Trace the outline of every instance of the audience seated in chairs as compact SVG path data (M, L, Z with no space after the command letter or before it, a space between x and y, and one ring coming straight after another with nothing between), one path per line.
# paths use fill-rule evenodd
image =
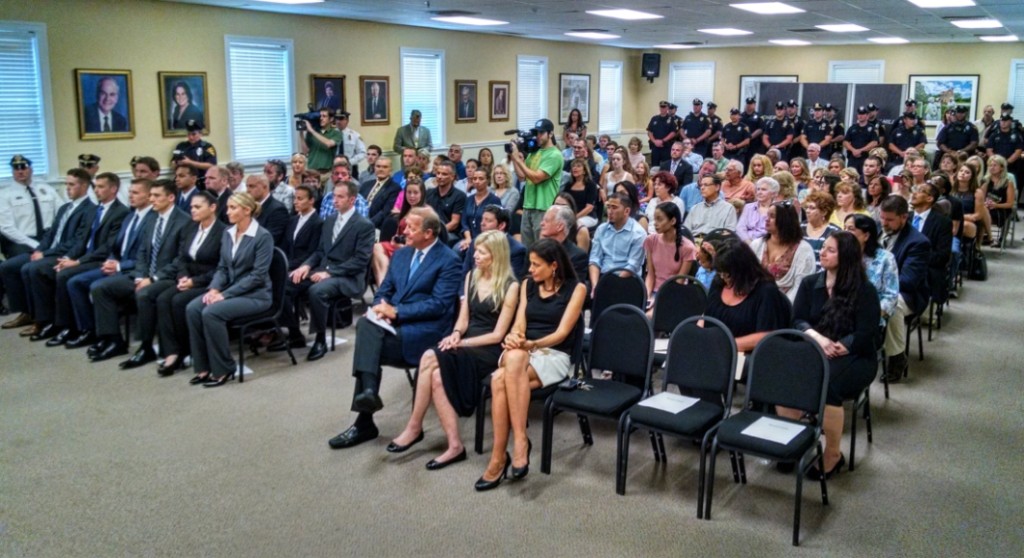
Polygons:
M670 173L662 171L654 175L652 179L653 196L648 202L646 208L645 215L647 222L647 231L650 235L656 233L655 220L655 211L657 207L663 203L670 202L674 203L678 208L681 216L685 216L686 212L686 206L683 200L679 198L676 194L678 187L675 177ZM682 226L682 221L678 224Z
M542 218L540 232L541 238L550 238L561 244L566 250L575 274L578 279L586 284L588 291L593 287L589 282L589 255L572 241L571 231L576 228L575 212L571 207L559 205L556 203L545 212Z
M274 245L271 233L256 222L260 211L260 204L248 193L233 195L229 201L229 218L232 224L221 239L220 260L209 289L202 297L192 300L188 305L186 311L195 376L189 383L213 387L222 386L240 372L232 356L228 336L228 325L230 321L267 310L271 306L272 298L269 272L274 252ZM247 185L250 192L254 186L265 185L265 180L250 180Z
M641 276L644 254L643 246L647 235L645 229L631 217L630 198L624 193L616 193L608 197L606 204L608 221L600 225L595 234L590 256L589 276L591 284L596 285L601 274L606 273L614 269L623 268L622 276Z
M931 300L940 305L946 301L949 292L947 274L950 265L953 240L953 224L949 217L941 213L934 205L940 195L939 189L932 183L943 178L936 177L931 179L924 184L916 186L912 189L910 205L913 209L910 225L928 238L931 248L927 274Z
M853 234L861 246L863 257L863 262L868 280L874 286L879 298L881 316L883 321L895 312L899 296L899 271L894 257L892 253L880 247L878 228L874 220L867 216L855 214L846 217L845 230Z
M501 231L492 230L481 233L476 239L471 257L476 263L471 272L466 275L460 309L453 331L434 348L427 350L421 358L412 414L404 430L386 449L392 453L402 453L423 439L423 420L429 405L433 402L448 443L447 451L426 464L427 470L436 470L466 459L466 451L459 435L458 416L467 417L472 415L479 404L480 382L496 369L502 352L501 343L512 324L519 298L519 285L511 269L509 254L509 237Z
M509 245L509 253L513 276L519 281L526 276L528 268L527 250L523 245L507 233L510 225L510 212L497 204L492 204L483 208L483 214L480 220L480 228L482 232L497 231L506 235ZM462 275L465 275L474 269L476 260L473 256L474 252L475 240L474 240L463 258Z
M387 274L377 292L368 315L357 322L352 374L356 379L352 408L358 414L355 424L328 442L333 449L349 448L376 438L379 434L372 416L383 407L379 392L382 365L411 366L418 362L424 352L438 343L450 330L458 299L461 266L456 254L439 240L439 236L443 227L437 214L431 208L415 208L406 217L406 246L395 253ZM374 321L382 322L395 332L389 331Z
M803 234L796 209L788 202L778 202L769 208L766 223L766 236L753 240L751 247L763 266L774 279L781 292L787 295L791 302L795 299L801 279L815 271L816 263L811 245L803 241Z
M246 179L247 193L252 197L260 208L254 215L260 227L270 233L275 246L283 246L285 233L289 222L289 212L284 204L271 195L268 179L266 175L251 175ZM233 226L238 221L232 221Z
M690 274L696 255L697 250L693 242L685 236L685 229L682 224L682 217L679 207L672 201L658 203L654 216L655 233L649 235L643 242L647 271L645 281L647 292L647 299L652 305L656 293L664 281L673 276Z
M474 487L479 491L494 489L510 472L514 481L523 478L528 473L531 444L527 436L527 415L531 390L557 383L565 379L571 371L570 355L575 344L574 333L586 296L586 287L575 277L568 254L560 243L550 238L542 238L530 248L530 277L526 279L520 289L519 303L514 324L503 343L505 351L491 380L494 441L489 465ZM507 453L510 429L513 437L513 455Z
M414 174L407 178L405 189L399 196L398 202L401 206L393 211L380 229L380 241L373 246L372 264L375 283L381 286L388 271L391 259L396 250L404 246L406 241L404 232L406 225L406 217L412 209L419 207L426 207L426 195L421 176Z
M843 229L828 221L835 208L835 202L831 195L822 190L815 190L805 198L802 206L807 222L801 225L804 241L810 245L814 254L815 262L818 262L821 248L825 241L833 234Z
M500 206L501 200L488 189L490 180L485 170L477 168L470 168L468 179L468 194L462 214L460 235L462 239L456 246L459 252L465 253L465 258L471 257L472 253L467 251L471 245L473 240L481 231L481 222L486 206Z
M579 221L574 216L574 223L576 223L570 231L569 237L574 239L574 245L587 254L589 254L591 243L591 229L579 225ZM557 194L553 202L552 206L563 206L572 210L574 215L578 215L578 207L573 196L568 191L562 191ZM587 255L588 260L590 255ZM595 231L597 225L595 224Z
M688 212L685 218L684 225L695 235L702 235L716 229L723 228L735 230L737 222L736 209L719 195L722 185L722 179L715 175L700 176L699 185L703 202L687 208ZM729 165L736 163L743 165L737 161L731 161Z
M986 192L985 206L991 216L991 225L995 226L1000 228L1000 236L998 240L991 238L989 244L997 242L1001 245L1005 245L1005 238L1012 213L1017 208L1016 193L1016 187L1013 183L1013 177L1008 171L1008 164L1005 158L1000 155L994 155L989 158L987 166L988 172L984 178L982 186Z
M755 200L745 205L737 222L736 231L739 237L746 242L751 242L767 235L765 227L769 211L779 196L779 183L772 177L762 177L755 183Z
M589 167L586 161L581 158L566 162L570 173L570 181L562 188L562 192L566 193L572 197L577 212L576 216L578 224L583 228L593 229L597 227L599 220L599 210L600 204L598 188L591 176Z
M389 217L403 188L391 177L392 165L390 159L381 157L376 159L373 166L374 178L364 183L361 188L360 195L365 199L369 206L367 216L377 229L381 229Z

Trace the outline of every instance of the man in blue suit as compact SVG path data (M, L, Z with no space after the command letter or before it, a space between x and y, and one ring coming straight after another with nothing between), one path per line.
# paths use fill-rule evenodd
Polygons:
M435 345L450 331L455 315L461 278L460 259L444 243L437 241L443 226L437 214L431 208L415 208L406 216L406 246L395 253L386 276L377 292L370 310L376 319L389 324L394 330L393 334L365 316L357 322L353 367L353 375L356 379L352 410L358 413L355 424L328 442L333 449L348 448L376 438L379 434L371 416L384 406L378 394L382 365L415 366L424 352Z
M907 359L905 354L906 338L905 317L918 314L925 310L929 301L928 267L931 256L931 246L928 238L909 223L909 204L902 196L892 195L883 200L880 207L880 217L883 229L882 245L894 255L899 271L899 286L900 292L896 309L889 318L884 344L888 359L888 381L892 383L900 381L907 366Z

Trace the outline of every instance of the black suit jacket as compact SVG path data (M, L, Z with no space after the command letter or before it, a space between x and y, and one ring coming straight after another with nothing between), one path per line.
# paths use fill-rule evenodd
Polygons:
M344 277L355 281L356 290L365 290L365 279L371 256L376 233L372 223L355 212L342 229L336 241L332 242L333 230L339 216L333 215L323 222L318 245L304 264L310 267L313 272L326 271L333 277ZM363 285L362 289L357 287Z
M926 309L930 293L928 285L928 272L931 248L928 238L912 227L908 221L896 238L890 249L894 256L899 270L899 277L900 293L908 305L912 313L919 313Z
M369 204L368 217L375 227L379 229L383 224L390 214L394 206L401 191L401 187L390 176L387 181ZM376 183L376 178L368 181L361 186L360 193L364 199L369 200L369 195Z
M299 214L291 216L285 234L282 249L288 258L289 272L302 265L317 248L320 243L323 221L315 210L296 236L295 232L299 219Z
M673 173L680 189L684 186L694 182L694 175L692 165L685 159L680 159L679 163L676 166L675 172ZM672 160L661 162L661 169L667 172L671 172L671 166Z
M173 277L170 276L161 276L160 271L171 264L178 254L183 228L192 221L183 211L174 208L168 215L164 228L161 244L156 256L157 278L169 279ZM144 231L141 240L135 268L130 275L134 278L144 278L149 277L150 262L152 255L153 241L159 217L158 215Z
M79 244L66 254L71 259L77 259L81 264L105 261L110 255L125 217L129 215L130 211L127 206L115 199L102 215L99 227L96 231L92 250L88 251L89 238L95 213L95 205L93 211L85 219L86 233Z
M87 107L85 113L85 127L87 133L102 133L102 125L99 118L99 110L97 104L92 104ZM111 132L125 132L129 131L128 122L125 116L115 111L111 111Z
M156 213L152 211L147 212L146 216L136 226L136 233L134 238L129 241L122 253L122 248L125 238L131 231L130 229L131 221L134 217L135 211L131 209L129 214L126 218L114 244L110 257L112 259L118 260L120 264L120 269L123 273L127 273L134 269L137 260L136 260L146 228L151 226L156 221L157 217Z
M178 254L170 265L158 270L158 276L167 279L180 279L186 277L192 278L193 288L204 288L209 285L217 268L220 258L221 241L228 226L218 220L215 220L198 250L194 259L189 253L192 244L199 231L199 224L193 221L186 225L181 231Z
M283 247L285 234L289 221L289 213L284 204L277 200L272 196L268 196L263 204L257 219L258 224L270 233L276 247Z
M72 211L72 202L65 203L58 211L51 227L44 236L38 248L45 257L58 256L63 256L79 243L89 233L91 225L91 219L95 210L95 205L90 199L86 198ZM72 212L62 232L60 238L56 238L57 228L67 210Z
M190 214L190 203L195 194L200 191L199 186L193 188L187 196L182 194L180 191L176 192L175 205L178 209L186 213Z
M567 238L562 244L568 253L574 270L578 280L586 285L589 294L591 287L589 277L589 255L575 244L571 239Z
M923 225L922 232L929 240L931 247L928 269L929 284L932 297L938 301L945 301L948 294L946 275L952 253L952 222L950 218L942 214L933 207Z
M230 188L225 188L221 195L217 199L218 210L217 211L217 219L221 222L228 225L230 224L227 215L228 201L233 194Z

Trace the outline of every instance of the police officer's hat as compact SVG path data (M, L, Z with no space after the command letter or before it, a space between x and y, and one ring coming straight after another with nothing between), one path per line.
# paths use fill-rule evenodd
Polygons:
M536 121L532 130L538 132L542 132L553 133L554 129L554 126L551 120L545 119L540 119Z
M670 110L674 110L678 109L678 107L677 105L673 103L669 103L668 107Z
M192 119L186 122L186 128L187 132L191 132L202 131L203 127L202 123L196 120Z
M717 109L717 104L713 102L709 102L707 105L708 109Z
M703 105L703 101L702 100L698 98L694 98L692 102L693 105L696 106L700 105L701 106Z
M734 107L730 109L730 114L733 115L740 114L741 111L737 108Z
M756 102L756 98L754 97L749 97L745 99L746 104L755 104Z
M871 112L878 111L879 107L875 104L870 102L867 106L868 111Z
M1012 114L1008 112L1004 112L1001 116L1000 120L1010 121L1014 120Z
M668 108L670 105L671 104L667 101L663 100L659 102L659 107L662 108Z
M902 114L902 117L905 119L917 120L918 117L915 111L907 111Z
M1014 107L1011 103L1007 102L1004 102L1001 106L1001 110L1007 111L1011 111L1015 108Z
M825 103L823 109L827 111L835 111L835 107L830 103Z
M334 117L337 119L347 119L350 117L350 113L342 110L338 110L334 113Z
M133 167L140 162L140 156L133 156L130 161L130 167L134 168Z
M956 113L960 114L961 113L966 113L968 112L968 108L966 106L962 105L958 105L955 109Z
M793 99L789 99L786 105L791 108L793 107L797 107L798 105L798 103Z
M917 102L915 99L911 98L905 101L905 106L917 106Z
M820 103L815 103L813 106L813 110L816 111L820 110L824 110L824 106Z
M78 159L80 166L86 167L90 167L98 165L101 159L99 156L92 154L80 154Z
M10 162L10 166L15 170L23 169L28 168L32 166L32 162L27 158L19 154L12 156Z
M857 114L860 115L864 114L868 114L869 110L867 107L863 106L859 106L857 109Z
M784 109L785 107L785 103L782 101L778 101L777 103L776 101L775 108L778 109Z

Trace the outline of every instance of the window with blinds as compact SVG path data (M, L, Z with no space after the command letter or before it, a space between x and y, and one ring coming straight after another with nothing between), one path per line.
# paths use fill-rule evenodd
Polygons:
M1009 77L1009 90L1007 98L1007 102L1013 105L1018 115L1022 113L1024 108L1024 59L1012 59ZM1021 117L1015 116L1019 119Z
M293 45L291 40L226 36L228 104L232 159L247 164L258 164L274 158L287 160L296 149L296 137L293 114L305 111L305 106L299 106L294 99Z
M622 75L623 63L619 61L600 61L599 90L598 127L599 133L617 134L621 132L622 112Z
M517 59L517 93L516 98L517 113L516 126L522 130L527 130L533 127L537 119L546 118L548 113L547 74L548 59L544 57L527 56L519 55Z
M691 63L674 63L670 65L669 86L669 101L681 107L680 116L684 116L688 112L687 108L692 106L693 99L698 98L706 103L714 99L715 62L693 62Z
M402 112L399 125L406 124L412 110L419 110L422 114L421 125L429 130L434 147L445 145L445 97L444 92L445 54L443 50L431 50L402 48L400 52L401 56L401 82Z
M829 82L836 83L871 84L884 83L884 60L849 60L845 61L829 61Z
M41 24L25 24L0 22L0 103L4 114L0 121L0 152L5 158L0 164L0 181L12 179L12 171L6 160L13 154L21 154L33 162L33 174L41 178L60 171L52 167L55 162L55 153L52 145L53 123L45 117L53 112L45 108L50 106L48 84L45 76L49 75L46 47L46 27Z

